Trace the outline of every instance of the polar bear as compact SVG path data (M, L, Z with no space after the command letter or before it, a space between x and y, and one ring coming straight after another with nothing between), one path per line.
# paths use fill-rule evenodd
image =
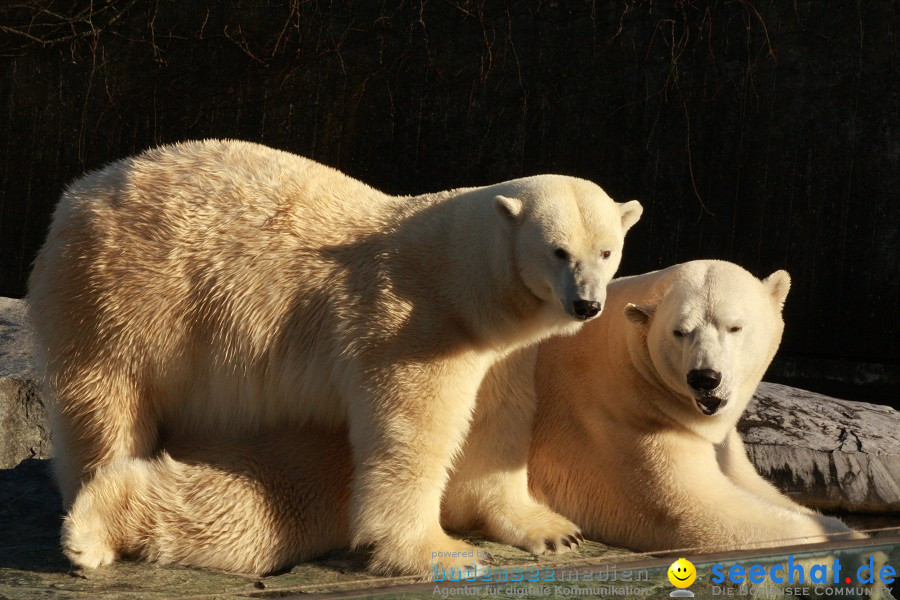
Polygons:
M440 525L440 502L451 462L465 440L479 384L490 366L509 352L553 334L570 334L601 312L607 284L619 264L625 232L641 215L639 202L617 204L592 182L547 174L489 186L408 197L391 197L311 160L251 143L213 140L164 146L112 164L75 182L64 193L29 281L29 301L40 359L45 367L56 455L55 470L66 505L96 469L117 459L151 457L161 445L219 436L251 434L279 425L347 425L354 467L349 518L353 546L373 546L371 568L378 573L426 573L434 562L450 568L482 564L471 545L447 536ZM510 511L497 519L517 524L498 531L499 539L543 552L578 529L552 513L543 516L563 529L551 535L522 523L515 505L493 502L494 489L484 489L485 510ZM527 439L529 432L512 430L513 417L482 441L486 452L503 452L507 436ZM81 539L84 564L99 564L109 556L101 540L93 545Z
M458 530L486 524L490 532L513 526L497 519L508 510L483 509L485 502L471 503L475 491L511 471L524 479L525 467L507 462L522 450L496 452L479 446L500 419L529 419L530 409L509 410L509 405L533 394L535 371L540 405L528 467L534 494L582 526L589 538L642 550L770 546L850 531L837 520L822 516L792 502L756 474L733 427L781 341L781 309L791 281L781 270L761 282L733 263L698 261L611 282L607 310L574 336L554 338L510 354L491 367L480 388L471 431L443 496L442 523ZM186 447L171 447L153 459L133 459L102 467L79 495L63 526L64 549L81 566L83 540L103 539L109 559L125 554L149 560L251 573L267 573L351 544L346 517L352 472L346 432L305 428L300 436L293 429L275 428L251 439L193 441ZM707 368L718 373L719 386L691 375L691 371ZM547 541L567 548L577 544L577 536ZM528 498L518 505L540 513L541 505ZM670 350L652 357L649 342ZM506 436L503 442L522 444L521 439ZM506 497L518 495L520 483Z
M778 348L783 331L782 308L791 283L786 271L777 271L761 281L733 263L717 261L693 261L643 275L615 280L609 287L606 312L571 338L549 339L540 346L535 376L538 405L529 463L530 485L535 496L581 526L586 537L642 551L696 547L721 549L762 547L824 541L827 536L857 536L840 521L814 512L791 501L760 476L748 459L735 425Z

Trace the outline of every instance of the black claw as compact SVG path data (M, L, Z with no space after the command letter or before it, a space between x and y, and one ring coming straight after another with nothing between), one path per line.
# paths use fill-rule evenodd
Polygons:
M570 535L569 534L568 539L573 545L577 546L579 542L578 541L576 537L572 535Z
M563 539L562 540L562 544L567 547L571 548L571 544L569 540L565 538Z
M545 544L548 550L552 552L556 552L556 543L549 539L545 539Z
M582 533L580 531L575 534L580 543L584 543L585 539Z

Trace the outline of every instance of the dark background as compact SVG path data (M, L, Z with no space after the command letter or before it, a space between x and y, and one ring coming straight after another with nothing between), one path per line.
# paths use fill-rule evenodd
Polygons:
M391 193L415 193L491 183L528 174L555 172L593 179L618 200L641 199L646 212L627 240L621 274L638 273L701 257L735 261L760 277L784 267L793 275L783 347L767 378L854 399L893 403L900 401L900 345L897 340L900 300L898 87L895 3L890 0L648 1L501 1L420 0L413 2L264 0L220 2L193 0L86 2L24 0L0 6L0 295L23 296L30 265L45 234L52 209L64 185L84 171L155 145L193 138L226 137L256 141L309 156Z

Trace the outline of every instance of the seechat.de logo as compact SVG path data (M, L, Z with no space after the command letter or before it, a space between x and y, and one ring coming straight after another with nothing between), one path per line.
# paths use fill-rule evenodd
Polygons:
M671 564L667 572L669 581L678 589L670 593L670 597L694 597L694 594L686 588L693 584L697 576L697 572L695 566L689 561L683 558L680 558Z

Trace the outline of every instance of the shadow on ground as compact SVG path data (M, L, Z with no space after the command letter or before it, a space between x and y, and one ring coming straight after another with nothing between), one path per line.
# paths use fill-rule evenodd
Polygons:
M63 515L60 496L52 482L49 460L27 459L13 469L0 470L0 521L3 525L0 541L0 569L17 569L49 573L64 573L71 570L71 565L62 553L59 544L59 532Z

